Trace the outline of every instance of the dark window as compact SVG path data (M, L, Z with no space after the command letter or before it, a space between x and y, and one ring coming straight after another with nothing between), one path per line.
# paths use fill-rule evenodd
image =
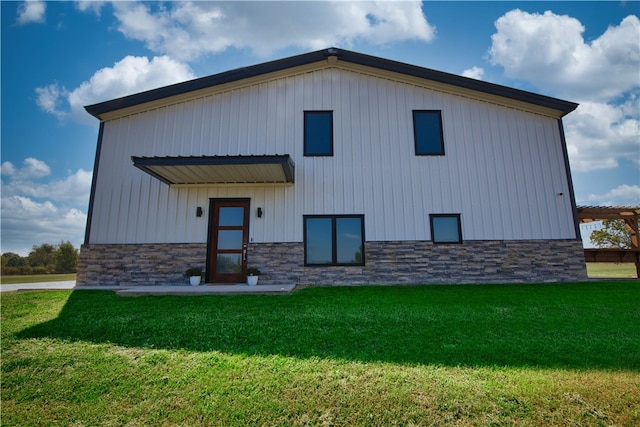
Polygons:
M306 215L304 219L304 231L305 265L364 265L364 216L360 215L328 216L324 215L318 216Z
M413 110L413 116L415 151L416 155L444 155L444 146L441 111L431 110Z
M430 217L431 231L432 241L435 243L462 243L462 231L461 227L460 214L431 214Z
M304 156L333 156L333 126L332 111L304 111Z

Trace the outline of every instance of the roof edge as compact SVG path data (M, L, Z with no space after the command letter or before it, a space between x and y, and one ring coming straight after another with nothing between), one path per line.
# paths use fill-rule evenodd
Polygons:
M326 60L329 57L336 57L341 61L434 81L440 83L459 87L501 97L508 98L558 111L561 117L569 113L579 107L576 103L505 86L396 61L331 47L330 48L236 69L158 88L95 104L85 106L85 110L96 118L101 119L102 114L158 100L240 80Z
M349 51L341 51L345 53L340 56L340 60L366 66L370 66L384 70L427 79L441 83L460 87L502 97L509 98L549 108L560 111L565 115L576 109L579 104L577 103L514 88L445 72L400 62Z
M95 117L99 119L101 114L108 112L126 108L153 101L202 89L257 76L268 73L324 60L331 49L326 49L321 51L317 51L245 67L239 68L224 72L166 86L130 95L99 103L85 106L85 110Z

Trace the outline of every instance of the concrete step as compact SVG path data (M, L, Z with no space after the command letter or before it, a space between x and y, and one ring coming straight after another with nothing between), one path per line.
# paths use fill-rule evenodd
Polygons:
M251 295L268 294L287 294L292 292L295 288L295 284L274 285L259 285L251 286L244 284L237 284L235 285L211 285L189 286L143 286L129 287L115 292L119 295L124 296L159 295L228 295L247 294Z

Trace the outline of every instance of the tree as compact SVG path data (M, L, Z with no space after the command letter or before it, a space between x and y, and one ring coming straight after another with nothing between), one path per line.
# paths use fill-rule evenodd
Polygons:
M26 266L27 262L25 258L15 253L9 252L5 252L7 253L2 254L2 267L15 267Z
M55 265L57 273L73 273L77 271L78 252L69 241L61 242L55 255Z
M55 255L57 248L53 245L46 243L42 243L40 246L34 245L32 250L28 256L29 265L33 267L44 267L48 269L53 266L55 259Z
M633 248L630 229L627 225L624 220L608 219L602 221L603 229L592 231L590 238L591 243L600 248L612 248L629 249Z

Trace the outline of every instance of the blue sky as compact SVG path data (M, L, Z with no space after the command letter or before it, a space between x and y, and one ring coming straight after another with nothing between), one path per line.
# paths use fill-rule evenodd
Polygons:
M173 2L153 3L121 2L1 2L1 251L27 254L33 245L70 240L77 248L82 244L99 122L83 110L83 106L173 83L332 46L489 81L581 103L579 108L564 119L576 198L579 205L640 205L640 2L361 2Z

